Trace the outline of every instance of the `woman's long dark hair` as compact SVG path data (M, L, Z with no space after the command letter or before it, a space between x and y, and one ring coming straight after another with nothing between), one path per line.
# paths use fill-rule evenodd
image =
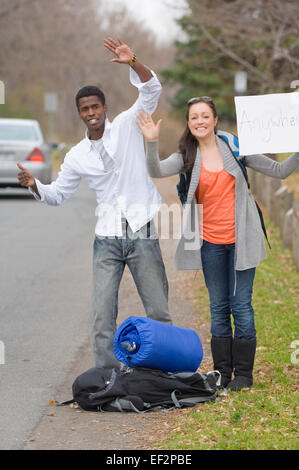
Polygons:
M191 173L192 171L196 156L198 145L198 140L194 137L189 128L187 124L185 129L179 141L179 152L182 154L184 162L184 171L187 173ZM189 113L191 105L201 102L206 103L211 109L215 118L218 117L215 105L210 97L197 97L189 100L187 105L186 119L188 123L189 118ZM216 134L216 127L215 132Z

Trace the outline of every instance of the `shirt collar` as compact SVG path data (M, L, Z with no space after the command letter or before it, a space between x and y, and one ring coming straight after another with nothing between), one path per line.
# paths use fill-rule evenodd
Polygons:
M110 121L109 121L107 117L106 117L105 121L105 125L103 137L110 133L111 127L112 126ZM85 139L84 139L86 143L87 144L89 149L91 148L92 144L91 140L90 140L88 132L88 128L86 128L85 133Z

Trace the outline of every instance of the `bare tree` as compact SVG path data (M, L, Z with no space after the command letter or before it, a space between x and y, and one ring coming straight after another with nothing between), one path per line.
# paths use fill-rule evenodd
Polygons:
M216 58L225 57L230 60L250 74L250 80L258 86L260 92L282 90L290 86L290 82L295 79L298 73L299 59L299 4L297 0L253 0L249 2L245 0L188 0L191 13L192 23L197 26L202 34L213 49Z
M0 10L0 21L14 11L23 6L28 6L30 3L38 1L36 0L13 0L11 1L7 0L3 0L2 2L2 6Z
M173 52L172 46L159 46L154 36L128 15L125 9L115 13L107 13L103 0L53 0L49 2L45 0L2 0L3 4L0 10L0 79L5 82L8 101L26 108L29 114L39 118L46 128L47 119L43 107L44 92L57 92L59 99L59 110L55 117L55 125L56 133L66 139L75 139L82 134L82 127L76 115L74 97L79 88L85 85L92 84L100 86L106 95L111 117L129 106L136 95L136 90L128 85L128 68L110 62L112 56L103 46L103 38L108 35L115 37L119 36L130 45L142 61L156 70L171 63Z

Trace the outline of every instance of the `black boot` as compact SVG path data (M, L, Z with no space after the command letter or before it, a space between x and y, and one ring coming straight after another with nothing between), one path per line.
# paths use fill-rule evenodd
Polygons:
M253 376L252 374L254 362L256 347L256 337L250 340L240 339L237 338L233 340L232 350L233 360L234 374L234 378L227 386L227 388L233 391L238 391L243 388L247 388L252 386L253 382Z
M232 376L233 363L232 365L232 337L218 337L212 336L211 341L211 349L214 365L214 369L219 371L221 374L221 387L226 387L231 380Z

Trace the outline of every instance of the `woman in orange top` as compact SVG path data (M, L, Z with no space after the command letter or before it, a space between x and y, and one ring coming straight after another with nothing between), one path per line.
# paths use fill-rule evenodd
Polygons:
M222 386L234 390L252 386L252 374L256 345L256 333L254 319L254 311L252 305L252 295L255 267L238 272L238 279L234 268L235 248L235 178L224 169L222 156L215 137L218 118L214 103L208 98L189 102L188 128L180 140L180 150L185 153L190 142L195 136L196 142L200 146L201 160L201 167L200 176L196 192L197 203L202 205L202 234L203 244L201 250L202 263L205 282L209 292L211 319L211 349L215 368L222 373ZM231 316L233 317L235 329L233 340ZM232 373L235 366L235 377L232 381ZM238 285L236 290L236 281Z
M188 102L187 125L179 143L179 150L185 158L185 172L191 171L194 162L188 160L188 156L194 154L191 149L199 146L201 157L201 170L196 193L197 203L202 205L202 229L201 237L203 241L201 252L202 265L206 285L209 291L211 319L211 347L214 364L214 368L220 371L222 375L222 386L234 389L238 389L252 385L252 372L256 341L256 333L254 323L254 312L251 304L252 288L255 272L255 267L241 272L237 280L237 289L235 289L236 278L234 266L235 246L235 178L224 169L223 160L215 135L218 118L215 106L210 97L204 97ZM231 322L231 315L233 316L235 329L235 341L246 341L245 356L241 360L246 362L245 371L235 372L235 379L232 380L233 363L232 354L233 336ZM150 125L150 116L140 115L137 123L143 132L146 139L150 140L146 130ZM157 123L158 130L161 121Z
M264 237L257 209L239 165L235 160L229 147L216 133L216 129L218 118L214 103L209 97L199 97L189 100L187 108L187 125L179 143L179 152L173 154L163 161L159 161L158 142L161 119L155 125L149 114L139 114L137 122L146 140L147 163L150 177L166 177L183 171L191 176L187 199L186 220L192 221L196 216L196 203L201 206L202 226L192 232L202 240L202 244L195 244L195 248L187 244L190 233L184 228L176 250L175 262L178 269L203 269L205 282L209 292L211 317L211 348L215 368L222 373L222 386L235 390L251 386L253 382L252 373L256 347L256 334L252 304L252 292L256 266L266 257ZM245 165L255 170L276 178L284 179L299 167L299 155L298 151L281 163L272 160L264 155L251 155L242 157ZM234 323L234 335L231 323L231 315Z

